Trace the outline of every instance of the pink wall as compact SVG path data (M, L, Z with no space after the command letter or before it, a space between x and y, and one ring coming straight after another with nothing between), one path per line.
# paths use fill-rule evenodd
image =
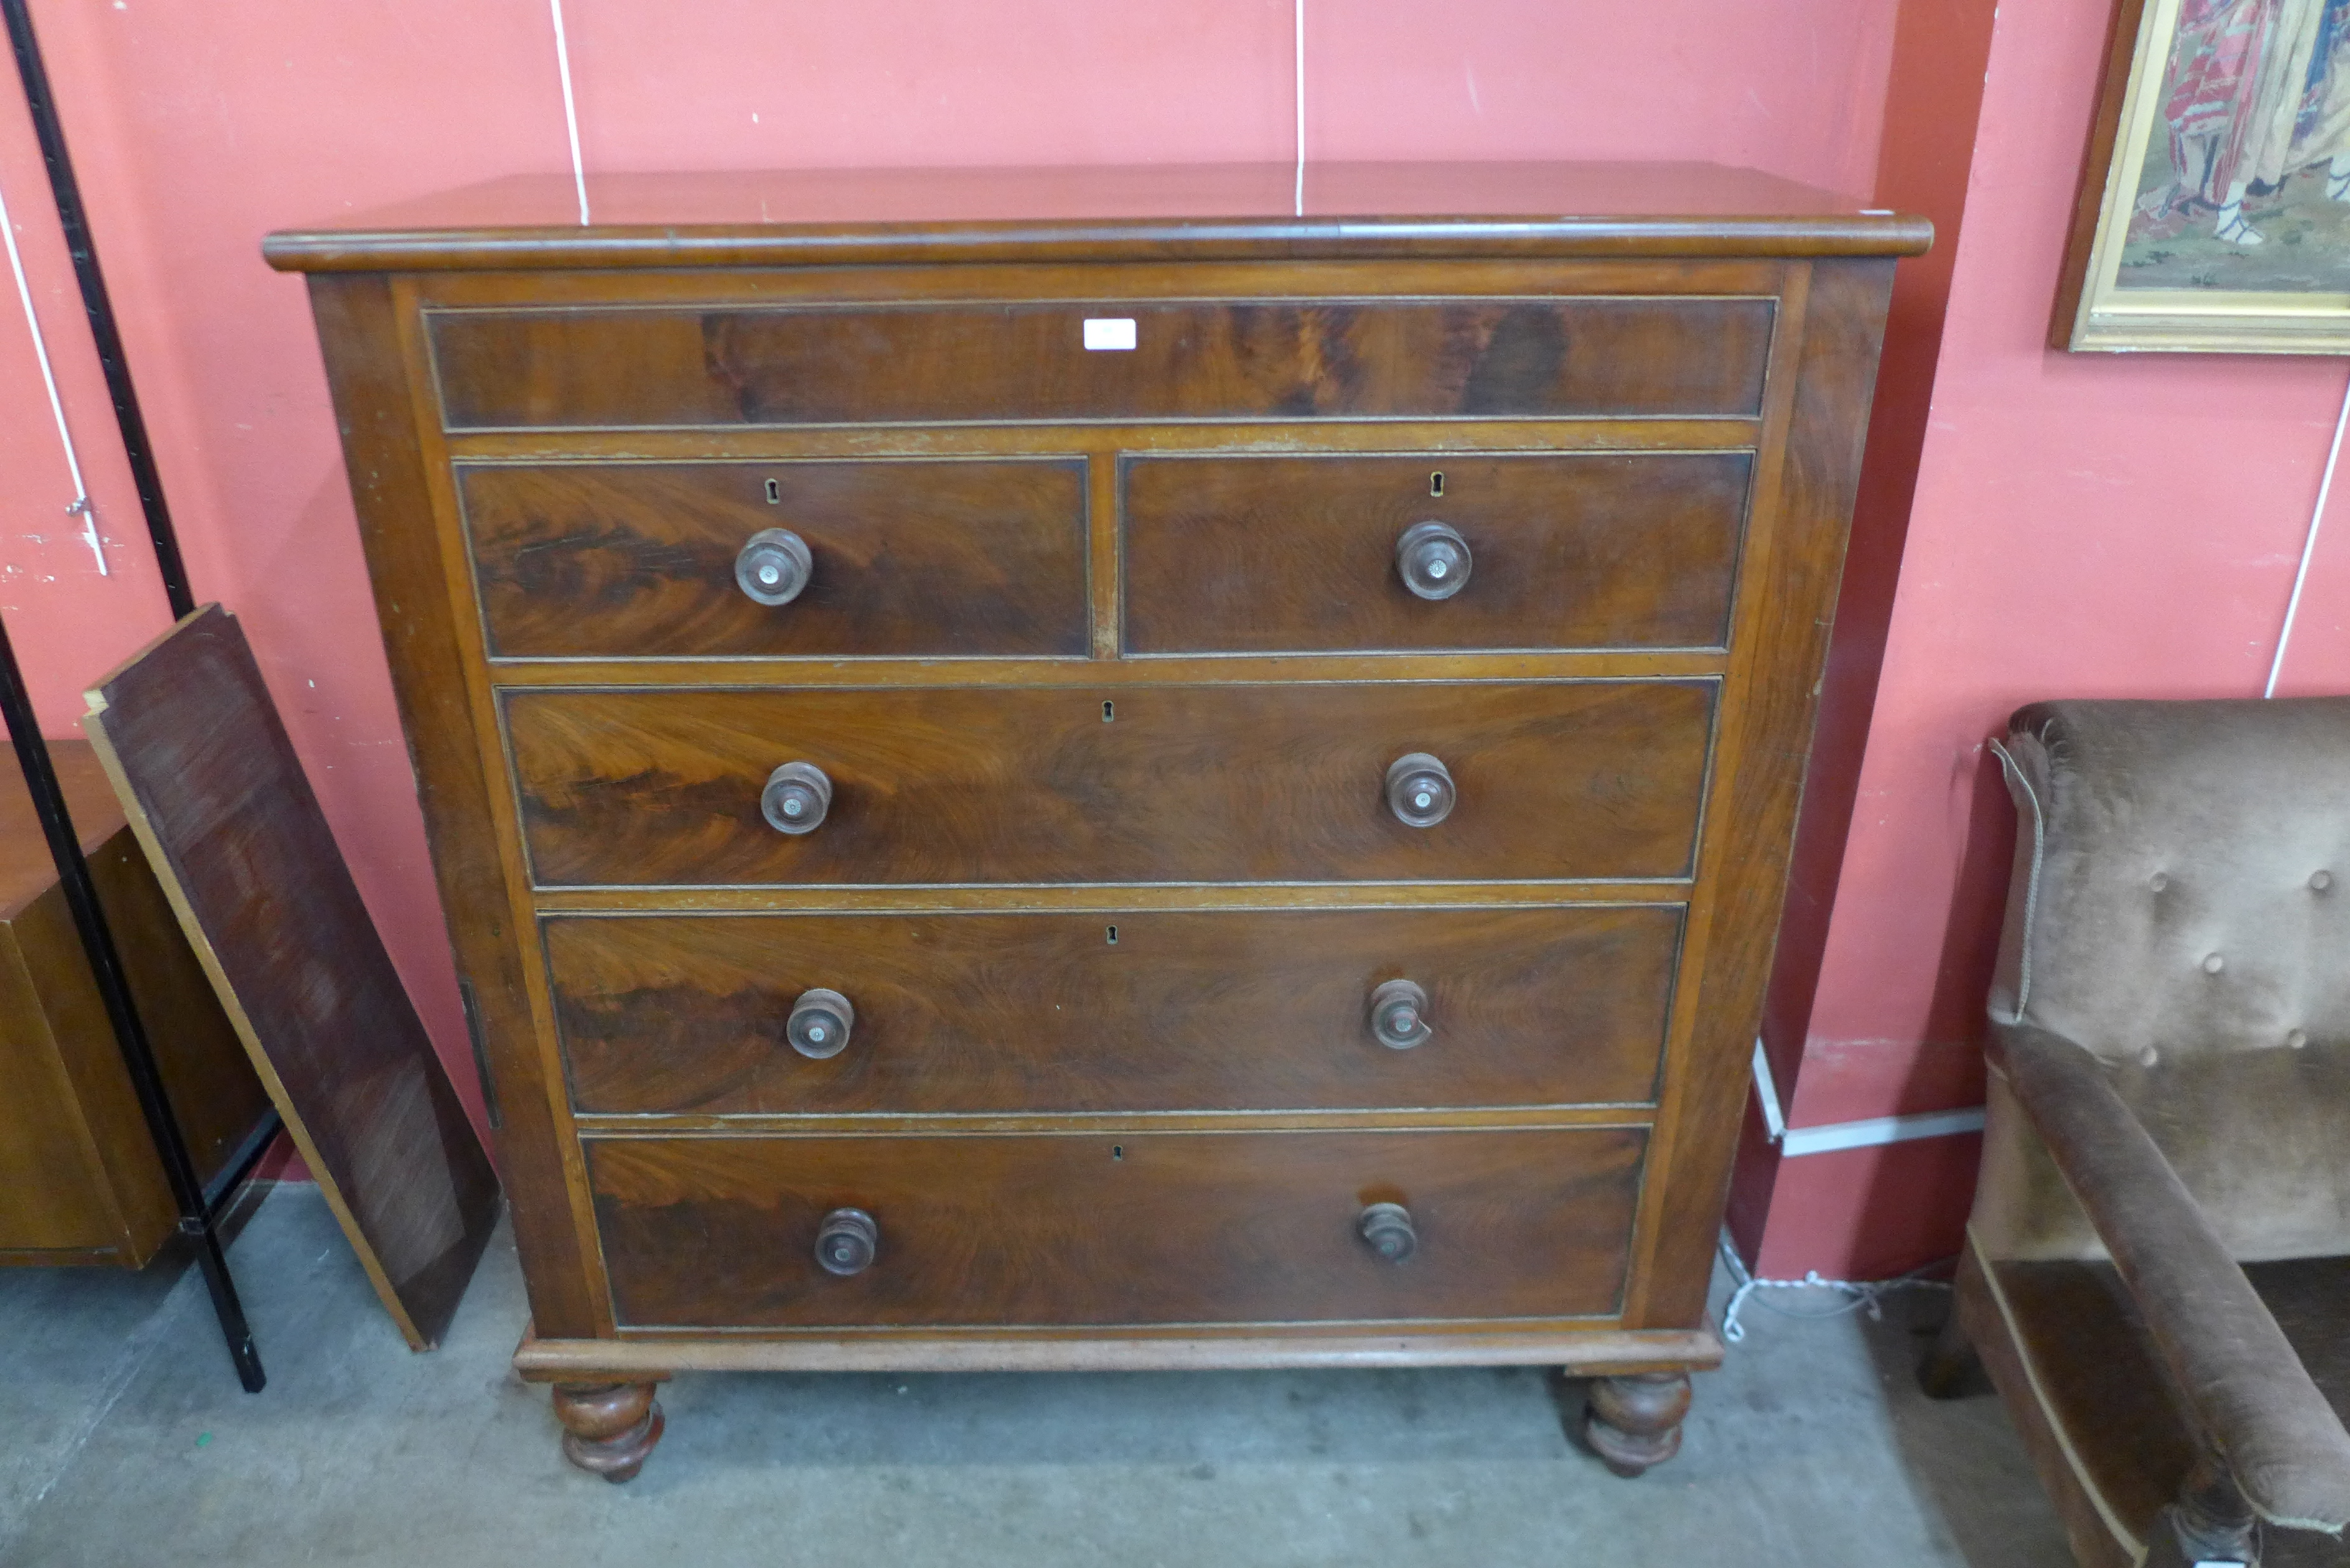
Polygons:
M34 6L196 589L241 615L329 817L401 972L461 1085L473 1077L300 283L265 271L256 249L265 232L505 172L563 169L567 155L548 12L538 0L461 5L452 0L228 0L203 7L40 0ZM749 0L570 0L567 12L586 161L591 169L1285 160L1292 153L1292 12L1281 0L1115 8L1073 0L880 0L858 7L783 6ZM1561 6L1553 0L1310 1L1307 144L1315 158L1684 158L1746 164L1845 192L1866 189L1875 163L1897 0L1657 0L1639 7ZM51 733L75 733L82 684L163 628L165 615L20 105L0 89L0 165L118 569L102 581L63 526L68 493L29 350L13 317L0 321L0 449L13 481L0 499L0 598Z
M1810 1018L1780 1041L1799 1126L1965 1105L1980 1092L1976 1027L2008 826L1978 747L2012 705L2044 693L2249 693L2264 675L2345 375L2337 361L2070 358L2041 346L2109 0L2005 8L1992 35L1980 136L1951 119L1968 96L1905 75L1880 167L1895 26L1984 26L1986 0L1660 0L1643 7L1565 6L1532 0L1310 0L1307 145L1315 158L1694 158L1748 164L1843 191L1864 192L1950 123L1974 159L1898 589L1839 653L1858 659L1847 732L1860 788L1839 871L1828 855ZM509 171L561 169L566 154L551 30L540 1L236 0L203 8L40 0L36 8L198 592L241 613L385 939L462 1084L473 1076L300 285L261 266L263 232ZM881 0L860 8L781 6L748 0L569 0L584 155L592 169L1287 159L1292 150L1291 7L1278 0L1115 9L1068 0ZM51 733L74 733L81 685L162 628L164 612L21 106L0 89L0 166L116 568L101 580L62 510L69 494L26 338L0 309L0 598ZM1882 1272L1950 1249L1973 1156L1962 1139L1785 1161L1771 1189L1765 1272ZM2318 558L2285 683L2290 690L2342 690L2350 677L2350 514ZM1878 626L1887 651L1872 709L1866 698Z
M2256 696L2266 679L2345 381L2341 359L2067 355L2045 348L2047 325L2110 7L2106 0L2053 0L1999 10L1941 356L1865 762L1789 1120L1810 1125L1979 1104L1981 1019L2012 840L2011 810L1981 747L2015 706L2043 695ZM1970 1183L1973 1139L1792 1158L1780 1167L1760 1264L1771 1275L1887 1273L1954 1251ZM2350 690L2350 484L2337 485L2281 691Z
M2046 693L2248 693L2264 675L2345 376L2338 362L2066 357L2041 346L2109 0L2049 0L1999 16L1968 194L1898 592L1882 604L1882 680L1842 721L1870 713L1852 826L1821 890L1820 983L1797 1040L1782 1040L1799 1126L1965 1105L1979 1093L1976 1025L2008 826L1977 746L2014 703ZM39 0L42 30L198 592L240 612L391 951L461 1083L473 1076L300 286L258 262L264 231L510 171L561 169L566 154L551 30L540 2L240 0L200 8ZM584 154L591 169L1286 159L1292 151L1291 9L1279 0L1116 9L1066 0L788 8L748 0L569 0ZM1985 0L1660 0L1643 7L1565 6L1532 0L1310 0L1307 145L1315 158L1696 158L1745 164L1853 192L1877 181L1895 25L1980 26ZM0 90L0 167L94 486L116 576L100 580L62 510L69 495L27 343L12 315L0 324L0 597L51 732L73 733L82 684L162 628L164 611L20 105ZM1768 1272L1886 1271L1950 1248L1972 1164L1966 1139L1786 1161L1778 1173L1762 1259ZM2319 557L2286 680L2290 690L2343 689L2350 674L2350 515ZM1891 109L1896 137L1929 136L1960 98L1905 82Z
M1898 587L1919 462L1931 431L1932 403L1957 258L1964 248L1965 215L1995 15L1983 0L1906 0L1897 29L1887 99L1900 110L1887 116L1876 173L1875 205L1926 215L1935 226L1935 246L1897 270L1830 655L1823 677L1819 715L1761 1034L1778 1085L1796 1087L1804 1069L1809 1019L1822 971ZM1783 1161L1782 1146L1769 1137L1759 1096L1746 1116L1726 1220L1731 1233L1749 1260L1757 1256ZM1879 1161L1913 1161L1922 1151L1900 1148ZM1848 1171L1857 1188L1874 1190L1886 1183Z

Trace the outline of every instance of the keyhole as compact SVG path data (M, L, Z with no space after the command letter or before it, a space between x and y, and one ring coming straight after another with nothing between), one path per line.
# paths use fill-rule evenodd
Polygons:
M771 478L765 481L764 488L765 501L771 504L780 504L781 493L779 481Z
M1111 1153L1113 1160L1123 1160L1123 1149L1122 1145L1114 1145Z
M1445 475L1441 471L1431 472L1430 493L1433 497L1441 497L1444 493Z
M1117 945L1118 941L1118 933L1117 925L1110 925L1106 928L1107 945Z
M1115 715L1114 702L1110 701L1105 701L1102 705L1102 721L1107 723L1114 722Z

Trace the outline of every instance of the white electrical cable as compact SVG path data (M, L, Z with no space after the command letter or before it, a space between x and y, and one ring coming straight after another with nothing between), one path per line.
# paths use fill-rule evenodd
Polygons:
M67 508L68 514L84 519L82 537L93 553L99 576L111 575L97 526L94 511L68 427L5 197L0 192L0 237L5 237L5 248L75 493L75 500Z
M1305 0L1295 0L1295 36L1294 44L1295 134L1295 171L1294 194L1294 214L1302 218L1305 157Z
M2337 422L2288 604L2263 697L2272 699L2287 652L2305 581L2314 554L2343 445L2345 428L2350 428L2350 387L2345 387L2345 400Z
M1948 1267L1951 1260L1943 1260L1894 1279L1861 1282L1825 1279L1812 1270L1801 1280L1772 1280L1754 1277L1745 1268L1726 1231L1720 1240L1720 1253L1736 1286L1722 1313L1721 1336L1730 1344L1742 1343L1747 1332L1740 1315L1750 1301L1780 1315L1797 1318L1828 1318L1865 1310L1874 1319L1881 1318L1881 1299L1888 1293L1901 1289L1950 1290L1950 1282L1919 1276ZM1793 1310L1774 1305L1755 1293L1760 1290L1799 1289L1830 1289L1845 1293L1846 1300L1822 1311Z
M591 222L588 197L585 180L574 94L561 0L549 0L555 36L570 156L577 199L580 224L587 227Z

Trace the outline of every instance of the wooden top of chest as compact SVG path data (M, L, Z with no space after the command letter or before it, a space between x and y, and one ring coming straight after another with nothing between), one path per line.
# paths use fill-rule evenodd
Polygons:
M1759 255L1785 257L1918 254L1930 244L1930 223L1756 171L1700 163L1309 163L1301 182L1291 164L1001 169L864 170L589 175L586 186L593 223L581 224L575 182L564 174L518 175L267 238L264 252L275 268L297 272L671 267L856 263L1372 258L1473 254L1555 258Z
M57 873L26 784L12 758L0 766L0 921L11 920L58 883ZM126 823L125 815L87 742L54 739L47 742L83 853L94 856Z

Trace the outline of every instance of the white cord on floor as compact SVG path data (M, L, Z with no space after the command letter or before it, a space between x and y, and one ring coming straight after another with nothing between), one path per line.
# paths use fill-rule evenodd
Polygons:
M1737 1284L1722 1314L1721 1335L1730 1344L1742 1343L1747 1334L1740 1314L1750 1301L1783 1316L1800 1318L1828 1318L1865 1310L1872 1319L1881 1319L1881 1299L1892 1291L1908 1288L1950 1290L1950 1282L1921 1276L1948 1267L1950 1260L1941 1260L1896 1278L1871 1282L1825 1279L1812 1270L1801 1280L1767 1280L1751 1275L1725 1231L1720 1241L1721 1255ZM1755 1293L1767 1289L1804 1289L1820 1288L1846 1292L1849 1299L1825 1310L1804 1311L1777 1306Z

